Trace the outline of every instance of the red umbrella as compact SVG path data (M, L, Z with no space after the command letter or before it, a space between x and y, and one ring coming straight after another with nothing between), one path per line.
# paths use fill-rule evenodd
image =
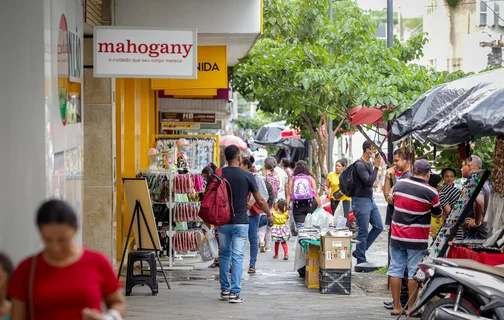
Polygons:
M235 145L241 150L247 150L248 148L247 144L240 138L236 136L230 135L224 135L226 136L221 136L219 140L219 145L222 147L226 147L231 145Z
M349 124L352 126L363 125L374 124L382 121L383 112L379 106L374 107L360 106L355 106L350 112L351 123Z

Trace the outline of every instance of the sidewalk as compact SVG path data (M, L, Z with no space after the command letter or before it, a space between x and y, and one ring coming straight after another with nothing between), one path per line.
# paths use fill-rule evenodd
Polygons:
M202 269L190 271L179 271L169 272L171 290L168 290L164 282L159 282L159 294L151 297L148 287L134 287L131 297L127 297L128 309L128 319L287 319L385 319L390 318L390 313L383 308L382 301L390 300L390 297L366 296L366 293L353 284L351 296L320 294L318 289L309 289L305 287L303 278L293 271L294 249L295 243L292 239L289 243L290 261L274 260L272 252L259 254L256 275L249 275L244 271L242 285L243 289L242 296L244 303L235 305L219 300L219 289L218 270L205 268L210 263L200 265ZM248 270L248 249L244 267Z

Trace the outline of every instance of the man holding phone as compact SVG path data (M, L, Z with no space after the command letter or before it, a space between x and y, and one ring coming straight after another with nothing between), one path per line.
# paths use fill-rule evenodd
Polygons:
M375 147L368 141L363 142L363 156L355 164L356 180L357 188L352 198L352 206L355 217L357 221L358 229L357 240L359 241L353 254L357 260L357 264L367 263L366 252L371 246L379 235L383 230L383 224L380 212L373 198L373 188L381 162L382 158L377 152ZM369 223L373 227L369 232Z

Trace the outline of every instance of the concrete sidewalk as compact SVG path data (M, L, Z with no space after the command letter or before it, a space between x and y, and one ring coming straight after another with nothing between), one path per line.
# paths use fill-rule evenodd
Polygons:
M128 307L128 319L294 319L391 319L390 312L384 309L382 302L391 299L390 297L374 297L368 296L360 289L353 284L351 296L320 294L318 289L309 289L305 287L303 278L293 271L294 249L295 243L293 239L289 242L290 252L290 261L273 260L273 252L259 254L256 275L247 275L248 263L248 248L244 265L245 269L242 283L243 291L241 296L244 300L244 304L232 304L219 300L220 288L218 277L218 270L205 268L209 264L201 265L203 269L190 271L174 271L169 273L172 289L168 290L164 282L159 282L159 295L151 296L148 287L134 287L131 297L127 297ZM282 251L279 257L284 257Z

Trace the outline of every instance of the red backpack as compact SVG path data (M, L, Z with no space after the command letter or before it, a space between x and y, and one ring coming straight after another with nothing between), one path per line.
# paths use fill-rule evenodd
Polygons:
M218 168L212 176L213 177L206 190L200 207L199 216L204 222L216 226L227 225L231 220L231 216L234 210L233 205L232 189L228 181L222 176L222 169Z

